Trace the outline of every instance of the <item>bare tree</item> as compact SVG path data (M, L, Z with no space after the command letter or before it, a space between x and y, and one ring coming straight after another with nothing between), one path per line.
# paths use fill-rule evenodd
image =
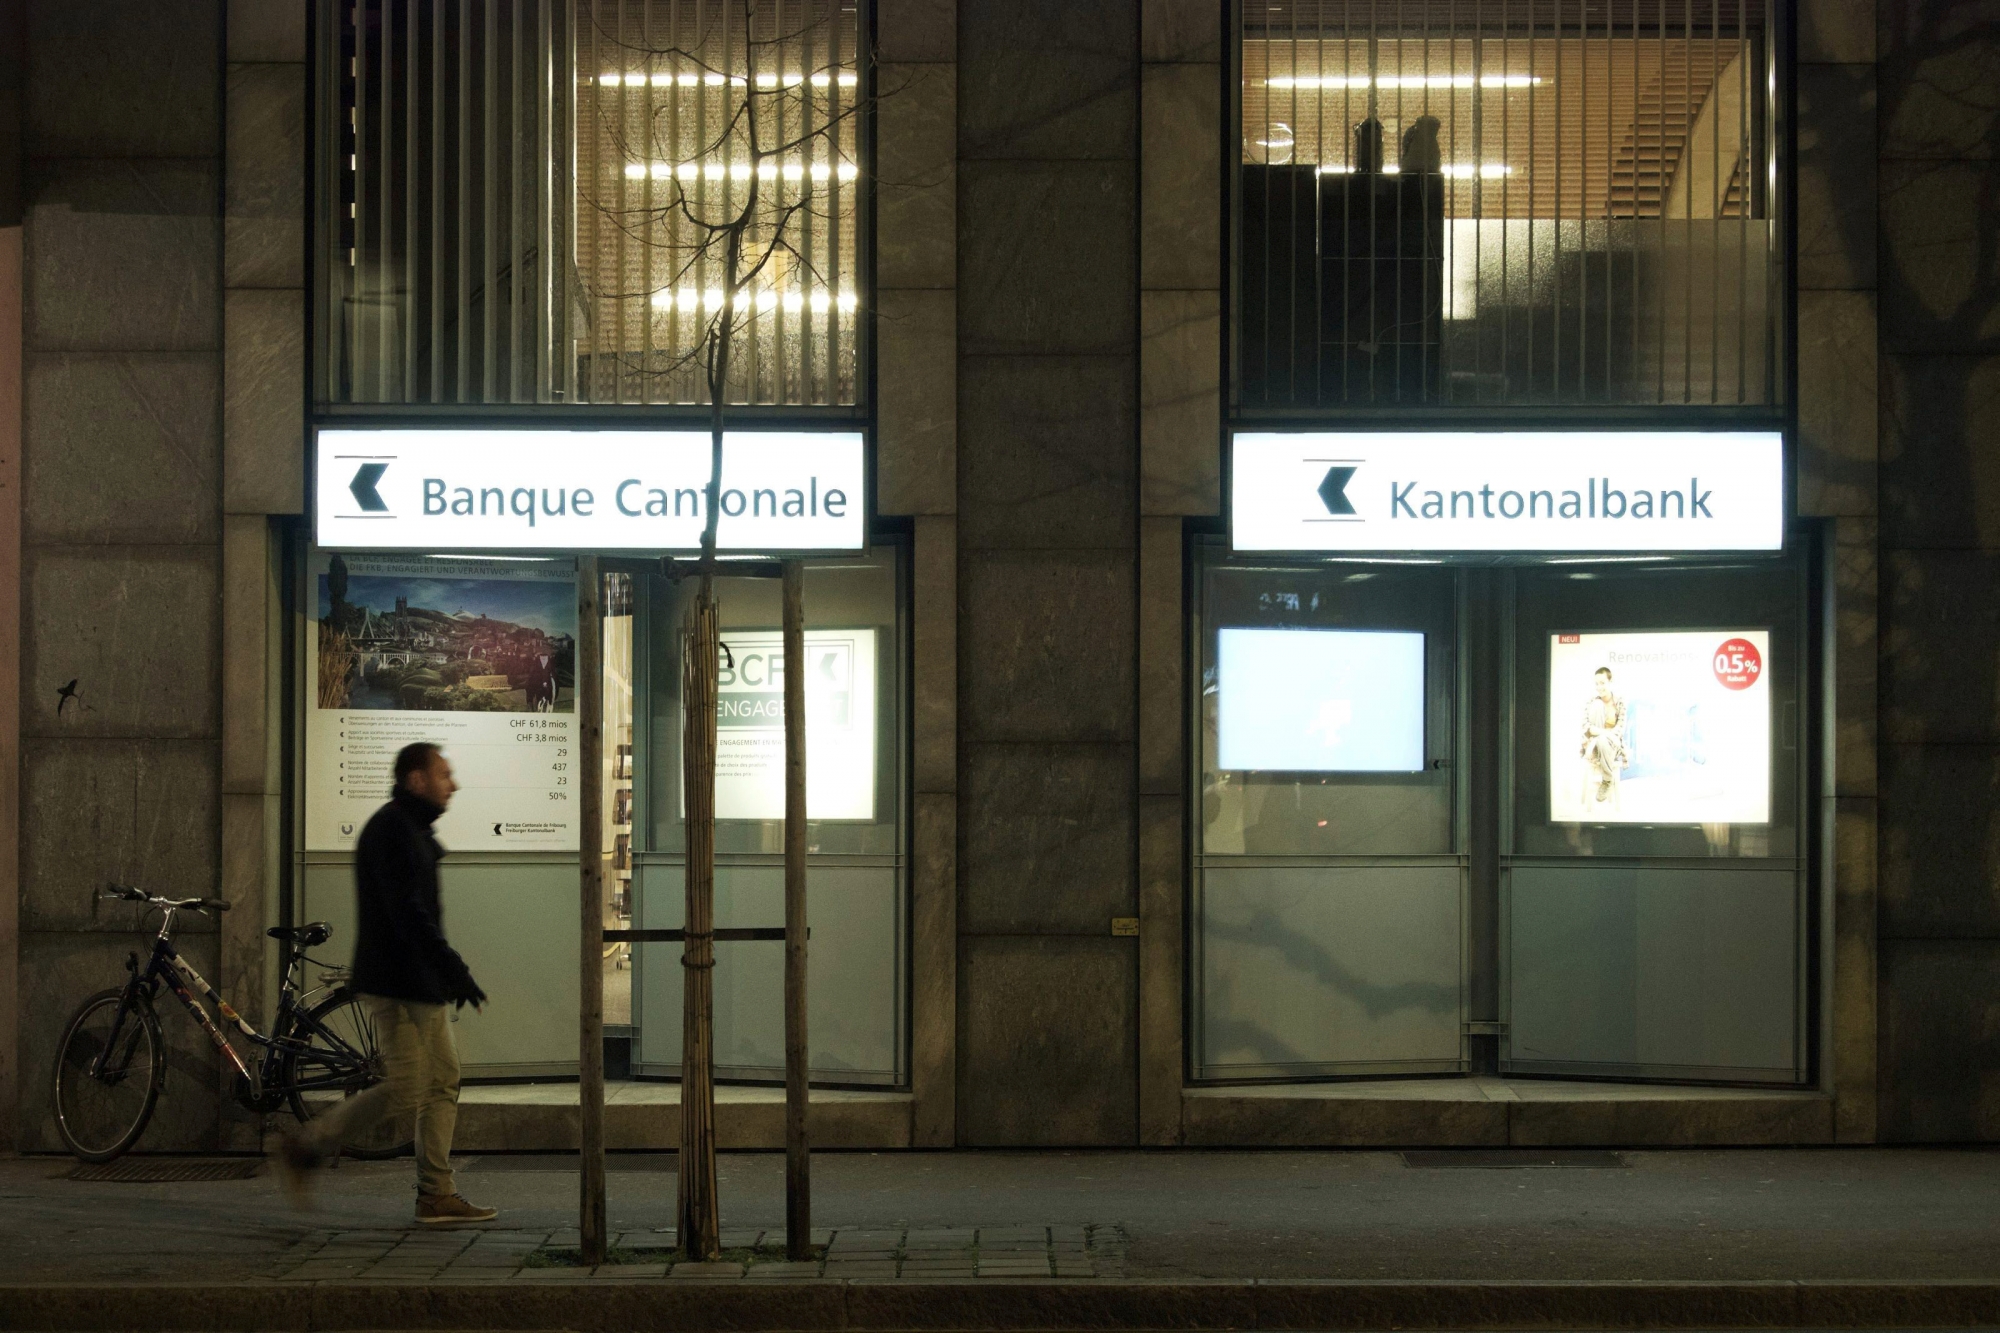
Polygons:
M678 1213L682 1249L691 1260L719 1255L715 1162L712 1005L716 720L720 639L715 585L724 443L733 400L749 400L754 389L736 361L744 342L768 331L778 348L800 339L799 376L810 382L814 334L836 340L829 379L838 378L840 328L858 315L854 299L837 291L842 229L853 246L853 225L840 205L859 173L851 146L865 100L855 15L836 0L697 0L669 7L665 40L652 42L649 11L634 34L619 4L615 28L601 21L608 5L594 5L588 37L601 58L618 62L619 72L598 75L600 87L695 89L699 101L671 95L654 106L649 92L641 134L622 116L617 138L627 179L643 172L644 200L584 198L601 220L638 248L643 265L638 289L598 293L620 304L675 312L675 336L663 353L619 346L610 373L667 389L642 398L671 400L697 382L708 408L710 451L697 590L684 637L683 761L686 841L682 1118ZM810 384L787 393L780 365L778 400L813 401ZM846 341L851 386L852 333Z

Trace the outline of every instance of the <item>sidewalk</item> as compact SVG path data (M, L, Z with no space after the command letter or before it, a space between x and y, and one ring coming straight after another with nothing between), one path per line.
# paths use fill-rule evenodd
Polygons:
M504 1211L496 1224L456 1231L412 1227L410 1163L347 1163L322 1177L312 1211L293 1210L268 1171L247 1180L106 1184L70 1179L67 1158L0 1160L0 1327L165 1327L155 1310L122 1310L105 1296L128 1284L177 1284L211 1327L1063 1327L1273 1326L1498 1325L1513 1322L1851 1326L2000 1321L2000 1150L1754 1150L1562 1153L1542 1155L1351 1152L1084 1152L822 1153L814 1158L814 1213L824 1257L799 1266L783 1261L782 1156L725 1153L718 1172L729 1263L672 1266L675 1181L670 1153L613 1157L608 1189L616 1264L574 1267L576 1178L572 1157L487 1155L459 1159L461 1190ZM890 1298L882 1286L935 1288L927 1298Z

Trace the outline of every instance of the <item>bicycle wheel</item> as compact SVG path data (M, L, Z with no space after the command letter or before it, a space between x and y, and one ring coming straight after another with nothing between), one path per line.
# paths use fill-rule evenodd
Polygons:
M52 1097L58 1133L73 1155L88 1163L110 1162L129 1150L141 1136L159 1099L166 1073L165 1048L156 1015L144 999L137 1000L120 1021L123 988L103 991L85 1000L65 1028L54 1066Z
M341 986L313 1008L296 1017L287 1037L296 1044L280 1064L280 1076L291 1110L302 1125L310 1122L340 1101L356 1095L381 1082L385 1074L375 1027L358 995ZM358 1140L345 1142L342 1152L358 1159L377 1160L397 1156L412 1146L407 1126L386 1120Z

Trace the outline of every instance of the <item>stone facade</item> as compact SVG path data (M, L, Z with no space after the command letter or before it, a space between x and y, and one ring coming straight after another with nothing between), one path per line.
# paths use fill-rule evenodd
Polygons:
M1801 1094L1524 1096L1469 1084L1347 1096L1325 1089L1183 1090L1187 813L1185 533L1222 513L1227 34L1220 9L1200 0L1035 0L1013 5L880 0L875 366L878 513L914 526L911 859L912 1089L898 1145L1944 1141L2000 1138L2000 625L1993 593L2000 554L2000 275L1988 234L2000 131L2000 38L1977 0L1805 0L1798 13L1795 141L1797 510L1824 535L1825 753L1821 770L1820 1089ZM45 1086L57 1012L117 977L137 918L91 898L108 878L231 898L238 910L187 932L190 958L234 995L269 992L265 941L284 866L282 517L302 512L306 399L306 6L209 0L31 1L17 130L24 167L19 294L0 293L21 347L19 459L0 458L0 576L18 597L19 700L0 747L19 792L0 828L11 879L0 877L0 1139L51 1148ZM249 1141L221 1100L215 1063L177 1026L183 1059L152 1148L204 1148Z

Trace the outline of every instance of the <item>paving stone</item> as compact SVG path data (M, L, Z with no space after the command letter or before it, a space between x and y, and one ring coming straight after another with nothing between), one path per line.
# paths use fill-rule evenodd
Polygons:
M673 1265L668 1275L673 1278L704 1279L718 1279L741 1278L745 1273L745 1265L719 1261L684 1262Z
M668 1264L602 1264L592 1270L592 1277L602 1279L658 1279L668 1276ZM698 1267L704 1265L679 1265L676 1267Z
M748 1269L746 1276L753 1279L774 1278L792 1279L801 1278L818 1278L821 1273L821 1265L816 1261L781 1261L777 1262L759 1262Z
M896 1265L892 1262L839 1263L828 1260L824 1275L829 1278L849 1279L896 1276Z

